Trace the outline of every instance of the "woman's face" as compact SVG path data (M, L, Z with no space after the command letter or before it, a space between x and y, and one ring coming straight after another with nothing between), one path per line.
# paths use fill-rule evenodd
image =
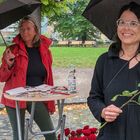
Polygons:
M134 13L129 10L125 10L127 11L124 11L120 17L120 19L118 21L117 33L120 40L121 40L122 44L126 44L128 45L135 44L140 42L140 23L137 17Z
M28 21L24 21L26 22L23 22L20 28L20 34L23 40L27 43L31 43L33 40L35 35L37 34L35 30L35 25L32 23Z

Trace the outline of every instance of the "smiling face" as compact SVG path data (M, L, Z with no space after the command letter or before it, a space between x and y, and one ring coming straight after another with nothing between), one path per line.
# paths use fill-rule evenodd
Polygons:
M129 10L125 10L127 11L124 11L120 17L120 21L122 22L118 23L117 32L118 36L121 41L122 44L129 45L135 44L140 42L140 23L137 17L134 13Z
M22 38L25 42L26 43L31 43L33 40L36 34L37 34L35 29L35 25L31 22L27 20L28 21L24 21L21 26L20 29L20 34Z

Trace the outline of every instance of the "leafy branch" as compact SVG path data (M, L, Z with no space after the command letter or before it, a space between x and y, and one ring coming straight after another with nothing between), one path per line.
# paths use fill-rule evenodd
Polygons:
M127 104L131 103L135 103L139 105L140 105L140 96L139 96L137 101L133 99L137 96L140 95L140 90L136 90L131 92L129 91L123 91L122 93L115 96L110 100L112 101L116 101L118 97L122 96L125 97L132 97L130 99L123 104L122 104L120 108L123 109ZM99 130L103 128L108 122L103 123L100 127ZM140 87L140 84L137 86Z

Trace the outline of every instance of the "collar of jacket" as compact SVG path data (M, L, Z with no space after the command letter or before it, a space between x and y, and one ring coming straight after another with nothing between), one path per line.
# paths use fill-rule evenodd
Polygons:
M20 36L20 34L18 34L13 40L12 42L18 45L19 45L19 47L25 51L26 49L25 50L25 46L24 42ZM49 47L52 43L52 40L51 40L46 37L42 35L40 35L40 38L41 42L40 46L46 46L48 49ZM24 46L24 47L23 48L23 46Z
M47 52L45 50L49 48L49 47L52 43L52 41L46 37L42 35L40 35L40 44L39 49L42 55L42 56L46 55ZM24 56L27 57L27 51L26 50L24 41L22 39L19 34L13 39L13 43L19 46L20 50L19 49L19 54Z

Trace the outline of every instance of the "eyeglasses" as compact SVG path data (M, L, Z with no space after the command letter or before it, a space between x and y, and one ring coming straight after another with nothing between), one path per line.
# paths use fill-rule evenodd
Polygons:
M116 22L118 27L126 27L128 25L129 28L137 28L140 24L140 22L138 21L133 20L131 21L125 21L122 19L118 19L117 22Z

